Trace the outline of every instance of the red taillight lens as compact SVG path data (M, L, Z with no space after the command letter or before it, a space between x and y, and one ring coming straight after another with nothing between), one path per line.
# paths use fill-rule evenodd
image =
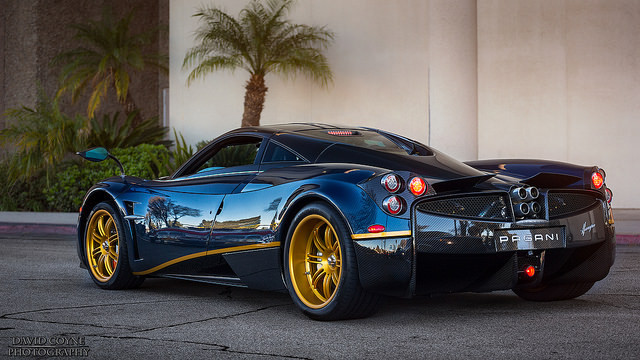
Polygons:
M610 205L611 202L613 197L613 193L612 192L609 188L605 188L606 200Z
M593 185L596 189L600 189L603 185L604 183L604 179L603 175L599 172L593 172L591 178L592 183Z
M427 189L427 184L422 178L418 177L415 177L410 180L409 184L409 188L412 193L417 196L419 196L425 193Z
M401 189L402 185L402 180L398 175L394 174L386 174L381 180L382 185L384 186L387 191L391 193L395 193L399 191Z
M383 202L383 206L390 214L395 215L401 213L404 209L404 203L403 201L400 197L396 196L391 196L386 198Z
M385 231L385 227L382 225L372 225L368 227L368 232L371 233L380 233Z
M525 274L530 277L532 277L534 276L536 272L535 267L531 266L528 266L525 270Z

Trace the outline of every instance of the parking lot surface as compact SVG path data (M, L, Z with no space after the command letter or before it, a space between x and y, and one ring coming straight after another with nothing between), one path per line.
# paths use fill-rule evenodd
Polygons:
M139 290L107 291L97 288L79 265L72 237L67 235L43 236L1 234L0 242L0 357L65 357L154 359L203 357L220 359L396 359L500 358L541 359L623 359L638 358L640 350L640 246L619 246L615 265L606 279L598 283L585 295L575 300L550 303L525 302L507 291L484 294L457 294L415 299L389 299L374 316L365 319L335 322L318 322L307 319L293 305L288 295L166 279L148 279Z

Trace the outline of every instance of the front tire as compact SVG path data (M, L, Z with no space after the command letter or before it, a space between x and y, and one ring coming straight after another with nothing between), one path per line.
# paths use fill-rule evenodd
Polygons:
M553 284L554 285L544 284L535 288L531 288L513 289L514 293L525 300L541 302L566 300L575 298L585 294L594 284L594 282L583 282L581 283Z
M133 275L128 260L128 251L125 230L120 216L112 206L105 201L95 206L90 214L85 228L84 245L85 255L88 271L95 284L104 289L125 289L139 287L145 278Z
M303 208L294 218L288 233L284 250L284 272L286 284L291 297L304 314L315 320L333 320L364 317L369 315L375 311L379 297L365 291L360 285L355 255L349 232L344 221L336 211L322 203L312 203Z

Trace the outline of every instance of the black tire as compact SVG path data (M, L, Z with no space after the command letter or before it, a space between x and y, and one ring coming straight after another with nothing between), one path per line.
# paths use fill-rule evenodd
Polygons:
M542 302L566 300L575 298L585 294L594 284L594 282L583 282L581 283L553 284L553 285L544 284L536 288L531 288L513 289L514 293L525 300Z
M103 202L96 205L92 210L86 223L83 242L85 258L89 274L95 284L104 289L126 289L140 287L145 277L136 276L132 274L128 258L127 237L120 214L108 202Z
M325 321L366 317L372 314L377 308L380 297L365 291L360 284L355 253L349 231L344 221L338 213L329 206L322 203L311 203L300 210L293 220L287 235L283 256L285 281L290 295L295 303L305 315L313 319ZM322 234L321 240L317 234Z

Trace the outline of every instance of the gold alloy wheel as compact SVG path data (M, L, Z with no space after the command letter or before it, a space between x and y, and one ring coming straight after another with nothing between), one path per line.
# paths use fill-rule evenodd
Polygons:
M119 237L116 224L113 217L108 211L102 209L95 212L90 220L87 230L85 241L86 245L86 252L90 270L95 278L101 282L106 282L110 280L113 275L118 263L119 241Z
M306 306L315 309L319 309L327 305L333 298L340 282L342 270L341 253L341 247L335 229L323 216L313 214L306 217L298 224L292 236L288 257L291 282L298 297Z

